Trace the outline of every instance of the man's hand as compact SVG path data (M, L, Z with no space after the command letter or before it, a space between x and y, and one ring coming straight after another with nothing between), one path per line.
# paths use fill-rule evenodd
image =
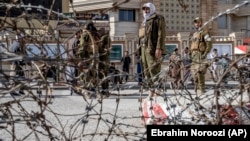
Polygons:
M158 48L157 48L155 52L155 55L156 59L160 59L162 56L162 50Z
M208 54L203 54L201 58L204 59L206 59L207 55Z

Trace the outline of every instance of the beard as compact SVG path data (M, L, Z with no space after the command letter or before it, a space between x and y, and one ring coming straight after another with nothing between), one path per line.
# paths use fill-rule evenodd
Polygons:
M145 20L149 19L150 15L151 17L150 13L143 13L144 19L147 19Z
M144 20L143 21L144 26L147 20L148 18L149 20L150 15L151 17L150 13L143 13Z

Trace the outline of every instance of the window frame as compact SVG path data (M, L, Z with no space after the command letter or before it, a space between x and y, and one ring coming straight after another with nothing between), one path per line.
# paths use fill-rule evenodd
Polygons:
M178 48L179 48L179 46L176 42L176 44L174 43L170 43L172 44L165 44L164 46L165 48L167 53L165 57L164 55L164 62L168 61L170 56L173 52L175 48ZM170 45L172 49L173 47L174 49L173 50L171 49L169 50L168 48ZM176 47L174 47L174 46L175 46ZM168 47L167 47L167 46L168 46Z
M109 57L110 61L115 62L120 62L120 61L123 56L123 51L124 45L122 44L112 44L111 46L112 48L111 49L110 56ZM116 57L116 56L112 58L112 52L115 47L113 46L118 46L116 47L120 46L120 51L119 60L118 57Z
M119 9L118 15L119 19L119 21L124 22L135 22L136 20L136 10L134 9ZM132 15L128 13L130 12L128 11L132 11ZM126 14L128 15L125 15ZM131 18L133 19L130 19Z
M223 14L225 15L220 15L222 16L218 17L217 22L218 29L227 29L228 27L227 23L228 25L227 19L228 21L228 18L226 14Z
M211 59L211 57L210 56L214 48L216 48L218 50L218 54L219 56L223 55L223 53L228 53L230 59L233 59L233 51L234 47L233 49L233 44L231 44L225 43L227 44L223 43L219 44L220 43L214 43L216 44L212 44L212 48L210 52L207 57L207 59ZM229 49L225 47L226 45L227 47L228 45ZM224 49L225 49L224 52L221 51ZM224 47L222 47L223 45Z

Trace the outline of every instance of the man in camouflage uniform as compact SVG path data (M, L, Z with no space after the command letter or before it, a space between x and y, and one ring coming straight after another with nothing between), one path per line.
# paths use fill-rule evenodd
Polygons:
M142 8L143 12L144 19L141 26L139 30L139 45L141 48L142 61L144 74L145 78L150 79L149 86L151 89L149 96L150 98L154 93L154 83L159 81L158 76L160 72L161 68L162 56L165 52L165 35L166 37L165 28L166 26L164 17L161 15L155 13L155 8L154 4L150 3L145 3Z
M86 23L85 28L80 39L80 45L78 55L79 53L79 57L83 59L83 63L81 64L80 69L84 70L87 72L83 79L89 84L85 87L89 88L89 90L94 91L100 81L102 81L101 84L102 88L101 92L104 96L109 94L108 87L109 89L108 80L103 81L100 79L102 79L108 75L108 71L110 62L109 57L110 41L109 34L105 32L104 28L99 31L97 30L92 21L90 21ZM96 59L97 53L99 57L97 61ZM97 81L97 78L99 78L99 81Z
M202 28L202 19L199 17L198 17L194 19L194 24L197 31L194 33L192 38L190 50L191 52L191 57L192 63L191 68L192 74L196 84L197 89L200 90L199 94L203 94L205 91L205 75L207 70L208 64L206 64L205 60L207 56L207 54L211 51L212 45L211 38L210 34L208 30L204 28Z

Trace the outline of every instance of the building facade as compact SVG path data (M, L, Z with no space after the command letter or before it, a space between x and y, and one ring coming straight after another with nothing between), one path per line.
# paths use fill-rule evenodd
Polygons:
M194 29L193 23L193 19L198 16L202 17L204 22L210 21L212 17L218 15L218 13L234 7L239 4L245 1L241 0L175 0L177 1L169 0L131 0L127 3L118 5L118 1L121 3L125 1L109 0L94 0L90 1L84 0L74 0L73 3L75 10L79 12L98 11L105 11L109 14L110 30L110 35L112 36L113 42L117 48L116 44L122 44L120 43L125 42L123 46L122 45L123 50L128 50L132 52L136 47L136 39L139 25L140 25L143 18L141 8L144 3L149 2L154 3L156 7L157 13L161 14L165 17L166 23L166 29L167 35L166 40L166 44L174 44L172 39L178 39L178 37L182 36L182 40L185 37L189 37L180 43L181 47L189 46L189 39ZM214 36L215 42L226 41L231 41L231 38L225 38L232 35L236 35L242 37L242 32L246 35L242 38L248 38L248 30L249 12L247 6L242 6L237 10L227 14L224 14L208 23L207 25L211 30L212 36ZM244 44L243 40L234 45ZM174 42L180 42L179 39ZM74 11L71 8L70 11Z

